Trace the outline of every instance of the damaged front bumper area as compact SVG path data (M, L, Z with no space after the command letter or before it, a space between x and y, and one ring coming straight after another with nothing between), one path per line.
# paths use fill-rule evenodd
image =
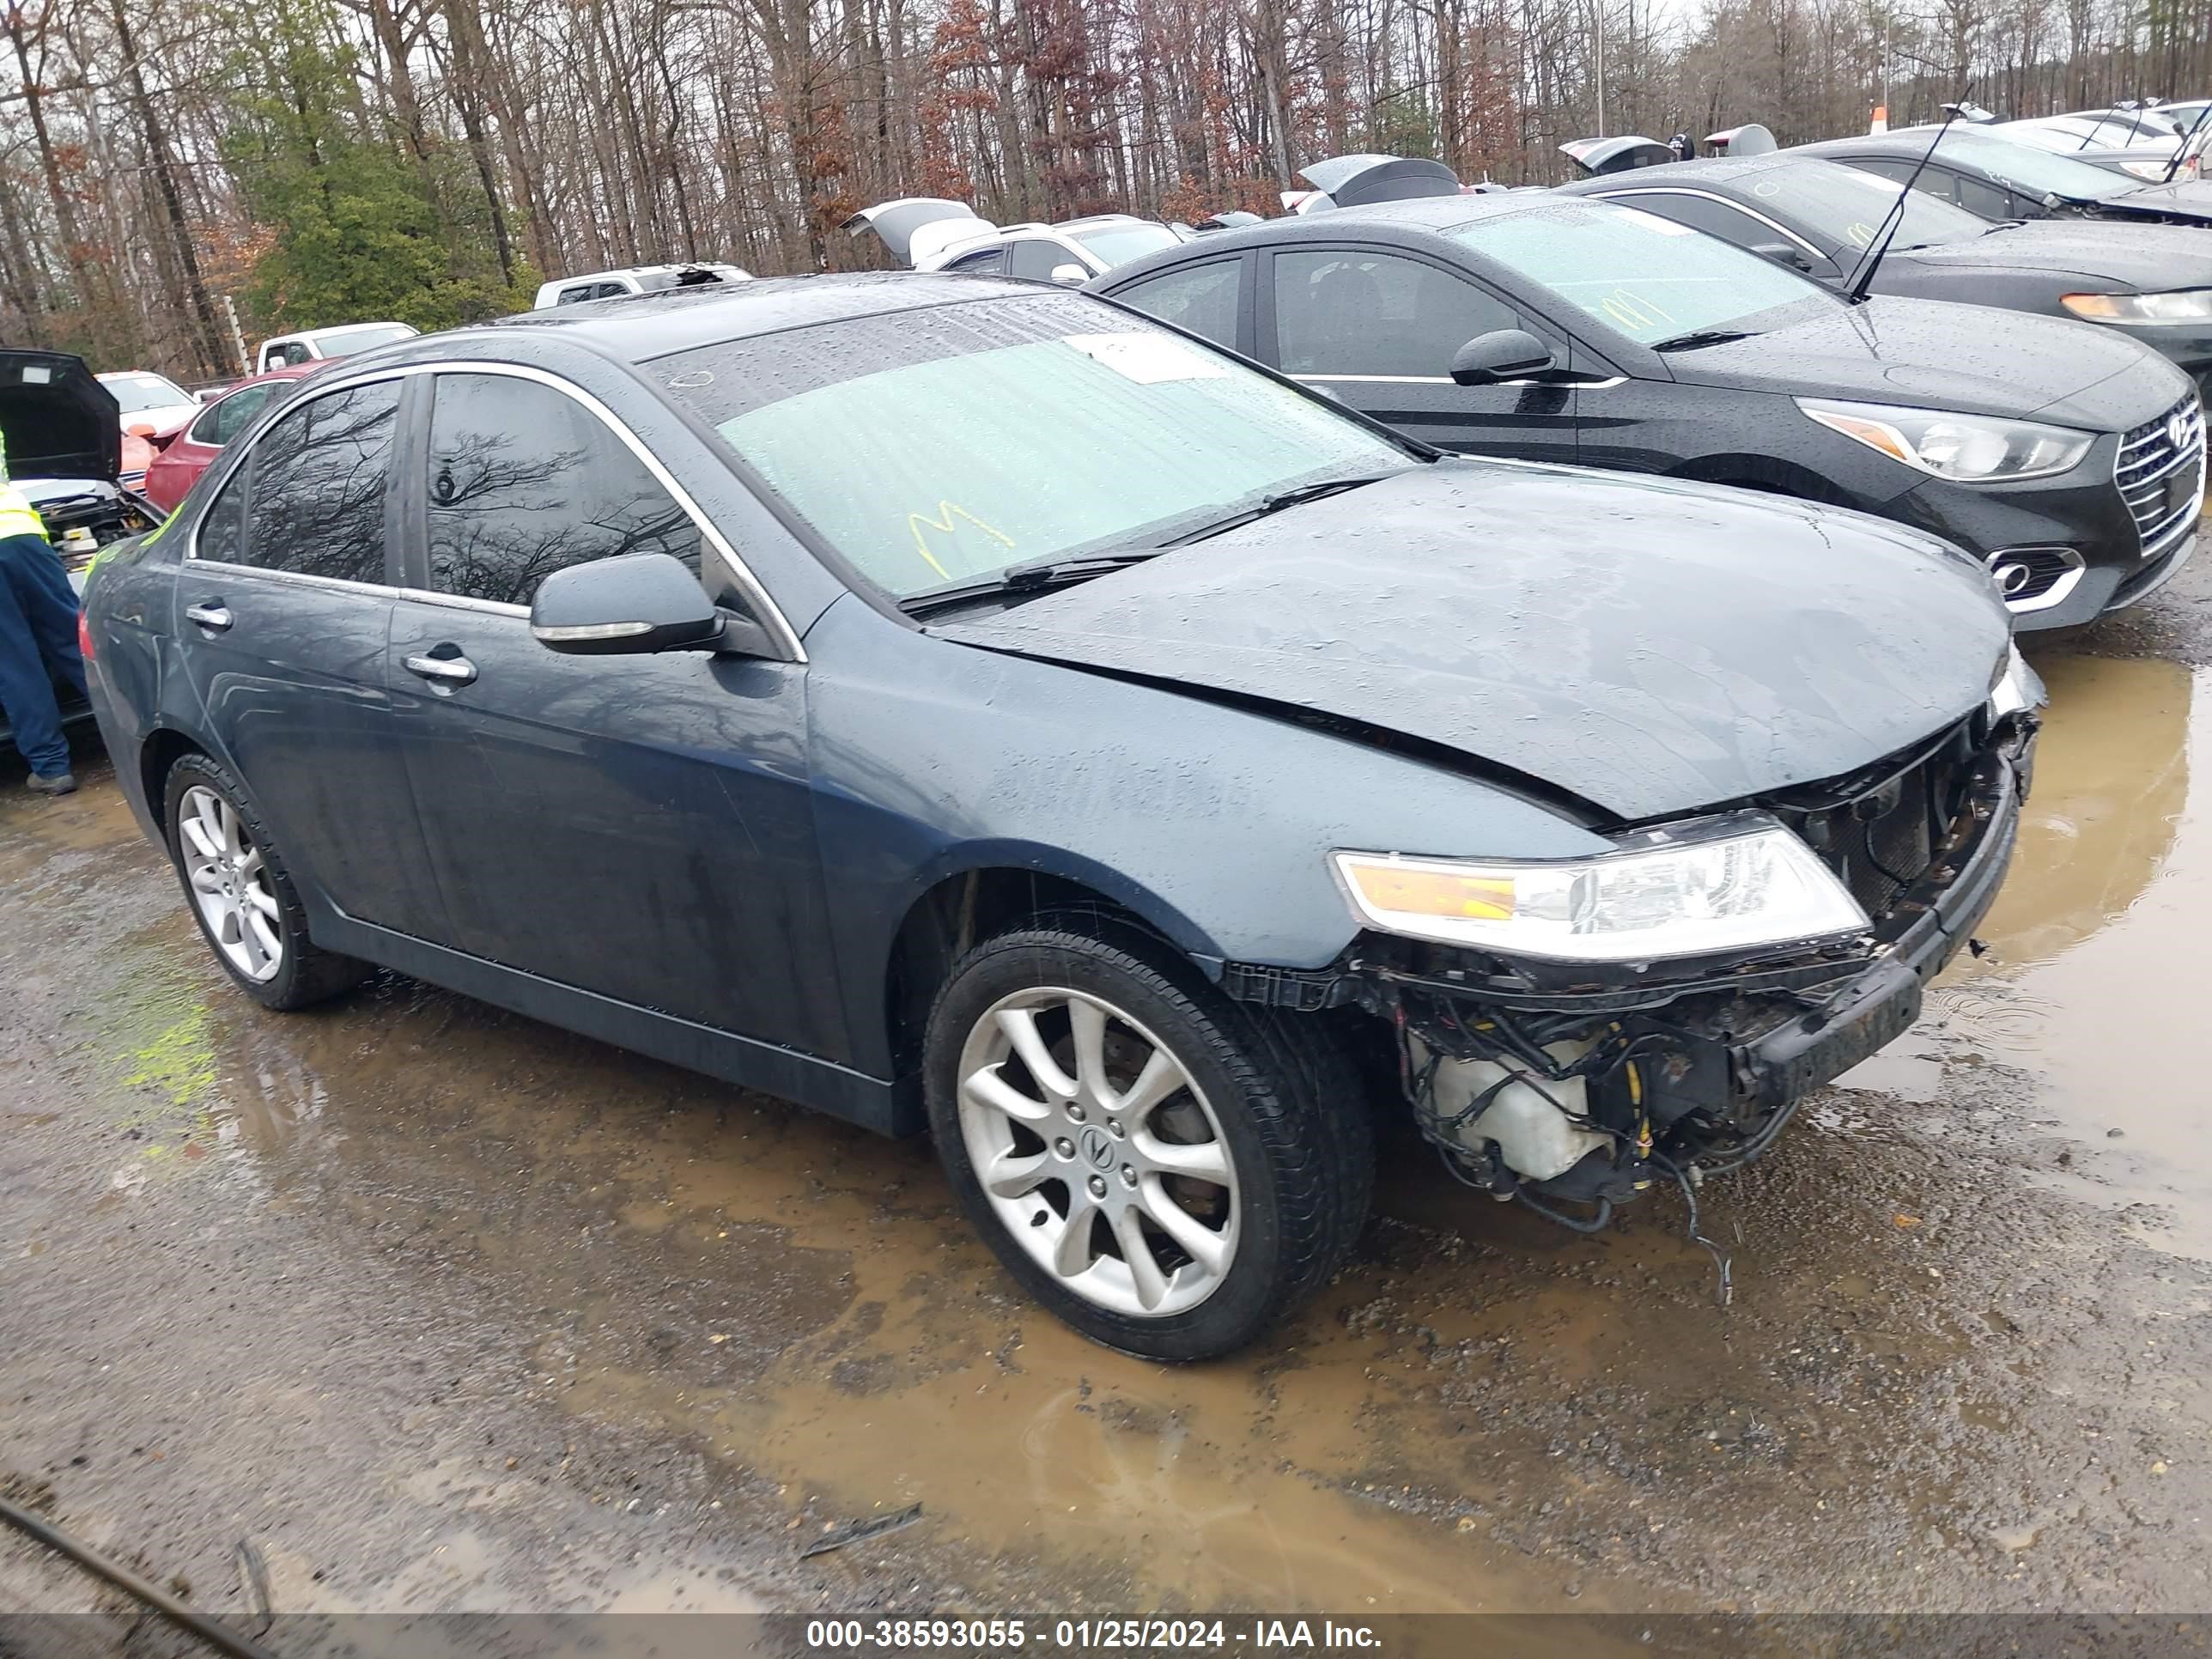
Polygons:
M1776 946L1728 958L1606 965L1534 961L1368 933L1330 969L1299 974L1229 964L1224 985L1241 999L1297 1009L1358 1008L1383 1022L1400 1089L1421 1131L1457 1178L1503 1199L1518 1198L1571 1224L1589 1225L1656 1182L1685 1182L1742 1167L1771 1146L1808 1094L1885 1046L1919 1017L1924 986L1965 945L1994 901L2013 854L2037 726L2032 711L1966 720L1924 745L1853 775L1752 803L1791 827L1850 888L1872 921L1868 932L1814 946ZM1598 1205L1596 1218L1580 1221L1548 1206L1558 1200Z

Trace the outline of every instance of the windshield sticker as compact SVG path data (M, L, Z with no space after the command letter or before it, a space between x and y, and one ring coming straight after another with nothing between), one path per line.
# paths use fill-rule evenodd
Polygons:
M931 551L924 530L934 530L950 537L958 534L956 518L1011 550L1017 545L1012 539L956 503L940 500L934 517L925 512L909 512L907 520L918 554L940 578L951 580L951 574Z
M1064 336L1064 343L1138 385L1149 385L1192 380L1224 378L1229 372L1225 364L1171 335L1134 332Z

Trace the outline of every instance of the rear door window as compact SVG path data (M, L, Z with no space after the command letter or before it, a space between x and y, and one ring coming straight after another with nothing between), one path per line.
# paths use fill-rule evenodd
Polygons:
M1233 349L1237 348L1240 278L1244 261L1237 257L1178 269L1120 289L1114 296L1124 303Z
M242 552L227 556L260 568L366 583L386 581L385 509L402 383L395 380L370 383L312 398L275 422L253 447L246 465L247 509ZM203 556L225 556L205 551L208 533L202 532Z
M526 607L541 581L555 571L593 560L638 552L667 552L698 574L702 547L696 524L631 450L592 411L549 385L510 376L456 373L436 377L424 490L430 585L436 592Z
M228 395L204 411L193 423L187 435L191 441L205 446L220 447L237 436L261 410L276 388L273 384L245 388Z
M1279 365L1285 374L1358 377L1446 378L1454 353L1483 332L1526 326L1514 309L1465 279L1422 260L1362 250L1276 254L1273 259L1275 323Z

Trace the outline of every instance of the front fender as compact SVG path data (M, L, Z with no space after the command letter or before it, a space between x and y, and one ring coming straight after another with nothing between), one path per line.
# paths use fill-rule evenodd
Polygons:
M854 1065L887 1077L892 1062L885 989L901 924L922 896L949 877L980 868L1024 869L1073 882L1127 908L1212 972L1223 958L1285 968L1318 968L1336 958L1358 931L1328 860L1337 848L1558 858L1601 850L1608 843L1556 811L1429 760L1264 710L930 636L847 599L833 606L809 634L810 758L818 842Z

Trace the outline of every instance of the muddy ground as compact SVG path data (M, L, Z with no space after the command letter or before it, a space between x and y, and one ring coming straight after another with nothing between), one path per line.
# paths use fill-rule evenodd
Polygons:
M1979 960L1954 968L1912 1034L1820 1099L1766 1164L1707 1189L1707 1228L1734 1253L1735 1302L1726 1309L1670 1195L1589 1239L1456 1190L1403 1145L1355 1262L1299 1321L1237 1362L1175 1371L1088 1346L1028 1305L956 1218L927 1146L895 1144L394 978L309 1015L266 1015L228 988L95 757L76 797L47 804L0 775L0 1487L219 1609L244 1606L234 1550L254 1542L282 1611L656 1608L1448 1610L2202 1610L2212 1492L2212 1085L2196 1044L2207 1030L2212 778L2212 567L2203 562L2141 616L2033 649L2054 695L2023 851ZM0 1608L90 1606L86 1583L29 1547L0 1542ZM799 1559L825 1529L922 1505L918 1522L845 1550Z

